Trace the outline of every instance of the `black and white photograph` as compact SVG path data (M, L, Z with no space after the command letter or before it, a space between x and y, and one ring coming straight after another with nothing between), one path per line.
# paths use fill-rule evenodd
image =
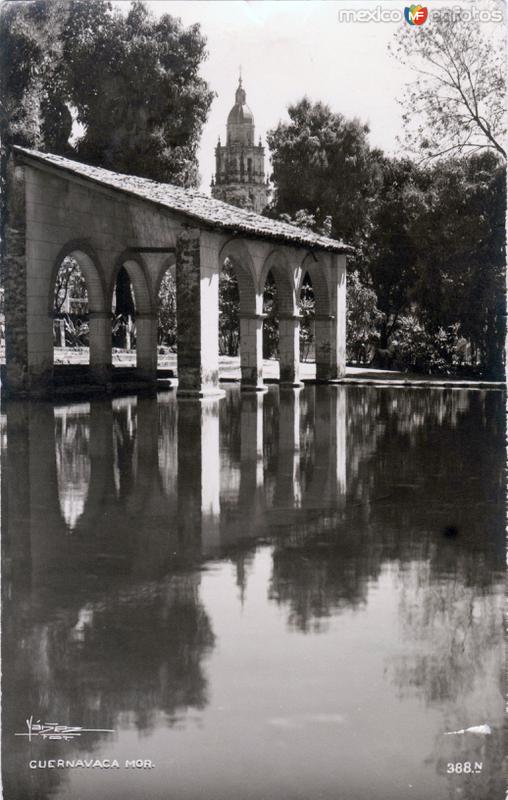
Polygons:
M1 0L0 6L1 749L2 800L505 800L506 374L506 10L504 0Z

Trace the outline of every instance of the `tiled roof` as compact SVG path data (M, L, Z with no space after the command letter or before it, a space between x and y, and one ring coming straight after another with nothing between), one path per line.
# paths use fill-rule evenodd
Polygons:
M135 176L127 175L88 165L56 155L16 146L14 149L17 153L43 163L60 170L156 204L210 227L233 232L242 232L249 236L277 241L308 248L325 250L338 253L352 252L353 248L340 241L316 234L311 231L280 221L271 219L247 210L239 208L210 197L194 189L188 189Z

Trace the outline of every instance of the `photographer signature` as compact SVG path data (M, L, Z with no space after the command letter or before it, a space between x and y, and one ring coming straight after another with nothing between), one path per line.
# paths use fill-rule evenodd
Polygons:
M69 741L81 736L83 733L92 732L104 732L113 733L116 731L109 729L92 729L75 726L62 725L51 722L49 723L38 720L34 723L33 716L26 720L27 732L13 734L16 736L25 736L31 742L33 738L38 737L45 739Z

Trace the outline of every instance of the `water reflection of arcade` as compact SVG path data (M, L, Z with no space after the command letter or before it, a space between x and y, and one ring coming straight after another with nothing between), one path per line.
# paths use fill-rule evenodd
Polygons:
M266 395L231 393L225 401L175 401L170 393L157 399L132 397L55 407L50 404L15 403L7 406L8 439L18 442L6 452L7 521L16 534L12 542L16 550L15 562L21 565L21 556L29 563L33 584L47 583L49 574L58 570L64 556L107 570L113 563L131 576L155 577L180 558L213 555L236 534L243 537L256 534L263 513L276 509L286 512L329 499L340 506L346 483L344 388L331 386L315 395L312 386L303 398L300 389L275 389ZM244 523L240 531L234 523L239 502ZM277 447L270 449L275 435Z
M171 396L108 399L57 407L44 403L9 403L6 409L8 446L3 454L4 568L4 680L10 691L4 707L5 730L17 730L31 707L56 718L77 719L86 727L133 726L148 731L162 712L170 725L189 709L200 709L207 703L207 683L201 663L214 644L213 630L199 595L201 579L198 565L202 560L250 548L274 504L287 514L321 491L325 481L330 493L342 494L345 486L344 430L337 441L324 428L336 430L344 423L344 389L327 386L318 399L304 400L300 389L275 389L266 395L230 393L224 401L177 401ZM317 417L313 443L318 456L328 447L330 457L304 480L299 465L302 415ZM19 740L6 753L6 779L27 772L20 767L26 755ZM266 432L277 435L277 447L271 452ZM54 773L42 776L49 792Z
M171 393L156 398L132 397L63 406L23 403L6 404L8 446L3 458L4 638L4 730L16 730L30 709L91 727L134 727L147 732L163 719L168 726L177 723L190 710L205 708L209 699L205 664L216 640L202 596L200 564L214 558L229 558L236 566L240 589L248 577L248 560L260 539L274 546L269 600L285 609L289 627L302 632L319 629L334 614L366 604L369 587L389 564L400 563L401 619L409 638L422 637L422 658L390 664L390 676L402 691L418 691L427 703L447 704L453 712L481 678L486 653L497 655L496 627L499 617L492 586L502 569L502 428L494 394L391 392L329 386L302 389L272 387L266 395L230 391L222 401L175 401ZM6 752L6 776L23 775L26 753L16 744ZM452 519L462 532L459 541L447 540L440 532ZM25 800L33 795L19 783L8 796ZM482 627L468 619L472 607L481 612ZM468 443L475 454L474 464L463 461Z

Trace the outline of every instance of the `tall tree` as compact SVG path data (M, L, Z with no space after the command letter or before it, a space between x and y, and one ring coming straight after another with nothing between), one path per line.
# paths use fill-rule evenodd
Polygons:
M0 124L3 145L20 144L75 157L95 165L183 185L196 185L198 178L197 148L213 95L199 73L199 67L206 56L205 41L197 24L185 29L179 20L166 14L156 19L139 0L132 3L126 14L114 7L110 0L36 0L29 3L5 3L0 16L0 54L2 105ZM73 146L70 142L74 118L79 124L80 134Z
M382 162L382 177L371 214L371 222L361 264L365 283L370 283L377 296L377 306L383 315L379 318L380 330L380 348L387 348L392 334L396 328L400 315L406 311L414 299L414 289L416 278L416 253L415 243L411 235L413 220L417 220L420 212L419 203L420 184L427 179L425 174L410 161L385 158Z
M303 210L313 217L318 227L330 216L330 235L358 244L366 228L372 196L375 190L379 153L370 149L367 139L368 127L357 120L349 120L339 113L335 113L325 104L304 98L288 108L290 122L280 122L277 127L267 133L267 141L272 154L274 197L271 212L277 215L284 213L294 217Z
M433 331L459 322L461 332L469 341L487 373L499 377L503 376L503 351L505 331L505 265L506 171L493 153L487 152L467 159L455 159L436 163L433 167L427 185L419 194L419 214L412 216L410 234L416 254L416 281L414 293L420 316Z
M205 41L197 24L185 29L181 22L167 14L156 19L141 1L133 2L125 17L105 0L73 0L63 34L63 55L68 68L71 100L84 131L76 146L76 154L85 161L120 171L188 186L198 183L197 150L201 133L213 96L206 83L199 75L199 67L206 56Z
M70 149L68 143L72 127L72 119L68 104L69 94L62 68L63 64L61 33L67 17L68 5L64 0L35 0L35 2L12 2L2 4L0 16L0 132L3 149L11 144L35 147L64 154Z
M403 119L406 131L406 146L413 151L417 148L425 158L474 153L489 148L506 160L505 144L506 130L505 29L502 24L503 12L499 5L482 1L482 5L475 3L434 10L427 24L417 29L407 25L401 27L391 48L392 52L407 68L409 78L402 103L404 107ZM498 24L481 22L479 16L487 10L499 15Z

